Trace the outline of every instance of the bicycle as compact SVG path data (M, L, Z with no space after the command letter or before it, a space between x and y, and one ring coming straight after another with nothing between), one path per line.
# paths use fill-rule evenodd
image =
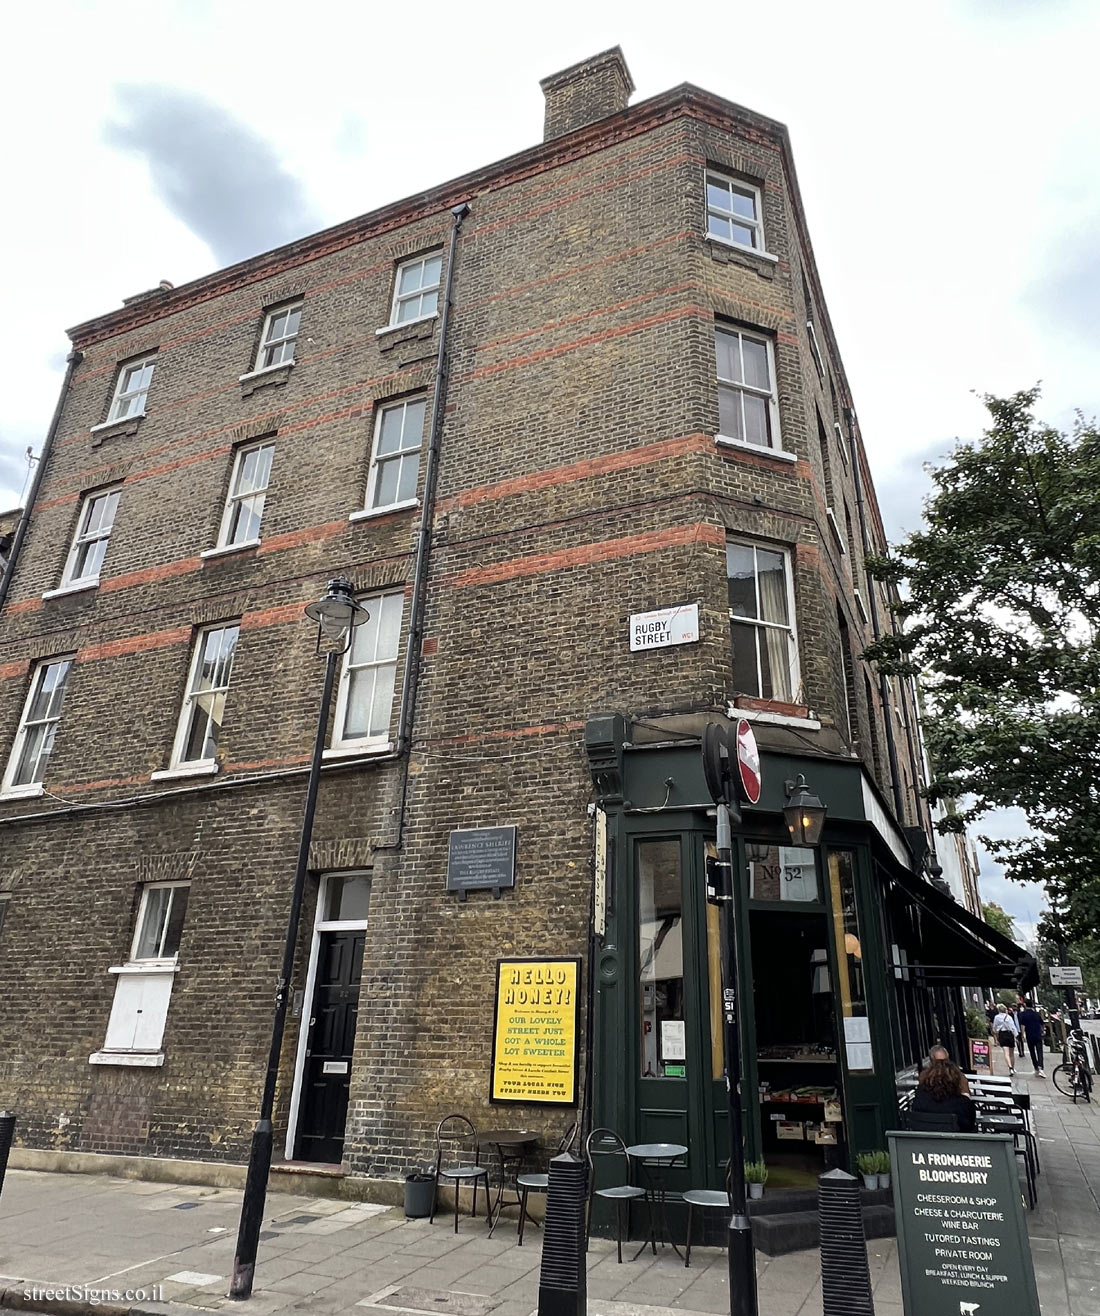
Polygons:
M1087 1102L1091 1102L1091 1093L1093 1085L1093 1078L1089 1063L1083 1031L1074 1028L1068 1035L1063 1051L1063 1063L1056 1067L1051 1076L1057 1089L1065 1095L1071 1096L1075 1105L1079 1095Z

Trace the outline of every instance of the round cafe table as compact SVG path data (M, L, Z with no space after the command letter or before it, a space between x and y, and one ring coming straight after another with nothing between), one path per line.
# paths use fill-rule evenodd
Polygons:
M499 1179L495 1199L490 1205L490 1235L496 1227L503 1205L520 1205L518 1191L513 1201L504 1200L510 1174L514 1178L523 1160L538 1147L538 1135L532 1131L507 1129L479 1132L477 1136L478 1149L487 1148L495 1151L499 1172Z
M656 1256L658 1224L662 1244L666 1242L671 1246L678 1256L682 1256L668 1229L666 1211L667 1173L677 1161L688 1154L688 1147L680 1144L670 1143L642 1143L627 1147L626 1151L631 1160L638 1163L645 1182L640 1185L645 1189L650 1225L649 1237L645 1239L635 1255L635 1260L643 1252L648 1242Z

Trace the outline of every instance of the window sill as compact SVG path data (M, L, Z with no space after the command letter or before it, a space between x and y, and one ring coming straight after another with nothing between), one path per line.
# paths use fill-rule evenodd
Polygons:
M155 771L150 775L150 780L155 781L213 775L219 771L219 766L216 761L205 761L181 765L164 770Z
M165 1056L163 1052L152 1053L148 1052L120 1052L98 1051L89 1056L88 1063L94 1065L105 1065L139 1067L159 1067L164 1065Z
M288 361L284 361L254 370L238 376L238 382L243 384L270 375L277 371L288 371L296 364L293 358Z
M41 596L43 600L47 600L95 589L100 585L100 577L86 579L86 580L70 582L55 589L44 592Z
M35 783L22 786L12 786L0 791L0 801L12 799L24 799L38 797L44 795L44 787L42 783Z
M419 499L410 499L405 501L382 507L361 509L349 514L348 521L354 522L376 518L390 514L414 509L420 506Z
M370 757L387 753L393 749L393 743L389 741L381 742L377 741L361 742L357 745L343 745L325 749L321 757L327 761L358 757Z
M807 712L806 716L798 716L746 707L741 707L733 700L726 713L731 720L743 719L760 724L794 728L805 731L820 731L821 721Z
M210 559L232 554L250 549L257 548L262 542L261 538L257 538L239 543L216 547L212 549L202 551L199 555L200 559Z
M847 446L842 428L838 422L834 422L834 429L841 457L846 466L849 464L849 458Z
M715 438L715 443L724 447L729 447L786 462L795 463L798 459L796 454L785 450L768 448L739 439L719 434Z
M91 427L89 432L93 434L99 433L142 420L146 415L145 410L111 420L106 421Z
M842 556L846 554L846 549L834 511L832 507L826 507L826 518L829 524L831 531Z
M430 315L424 316L394 324L390 324L376 330L376 337L380 337L406 329L426 324L437 319L439 315L438 311Z
M764 251L727 240L708 232L705 236L705 241L717 244L724 249L748 255L773 264L778 263L778 256Z
M124 964L109 967L107 973L121 975L144 975L176 973L179 967L178 962L173 959L170 960L130 961Z

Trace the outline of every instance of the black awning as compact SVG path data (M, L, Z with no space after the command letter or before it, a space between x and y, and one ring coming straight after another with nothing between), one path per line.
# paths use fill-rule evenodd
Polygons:
M888 874L889 878L906 897L919 906L926 917L921 919L920 945L909 957L910 968L919 970L925 980L938 984L1019 987L1026 990L1039 984L1039 972L1034 958L1008 938L974 915L952 898L912 873L896 870ZM1016 973L1022 967L1025 971L1020 979Z

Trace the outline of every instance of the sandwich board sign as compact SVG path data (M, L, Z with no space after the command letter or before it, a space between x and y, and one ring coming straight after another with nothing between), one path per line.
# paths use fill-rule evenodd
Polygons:
M910 1132L888 1132L904 1314L912 1316L1038 1316L1040 1312L1013 1145L1011 1136Z

